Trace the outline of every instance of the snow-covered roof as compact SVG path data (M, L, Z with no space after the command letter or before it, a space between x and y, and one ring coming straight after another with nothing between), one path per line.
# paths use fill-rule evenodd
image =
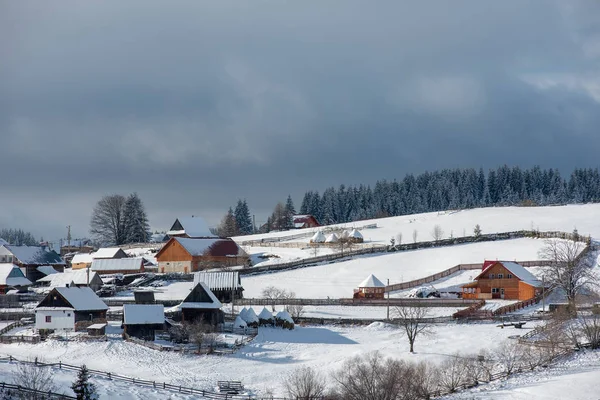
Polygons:
M247 327L247 324L241 316L237 316L233 324L234 328L243 328Z
M366 279L359 284L359 288L364 288L381 287L385 287L386 285L382 283L379 279L372 274L370 274Z
M339 239L335 233L332 233L325 239L325 243L336 243L340 240Z
M0 285L7 286L27 286L33 283L25 277L23 273L19 267L11 263L0 263Z
M91 330L89 329L94 330L101 329L107 326L107 324L105 323L101 323L97 324L90 325L85 329Z
M70 303L73 308L77 311L85 311L108 310L108 306L88 287L84 287L80 288L76 287L56 287L55 290Z
M63 287L67 285L72 283L76 285L87 285L88 281L87 273L87 269L80 269L78 270L67 270L63 273L51 274L37 280L37 282L50 282L49 287ZM96 276L101 279L96 272L90 270L89 277L89 281L92 282Z
M524 267L519 264L515 262L505 261L497 261L501 264L516 277L525 283L535 287L542 287L542 282L535 277L531 272L527 271ZM495 262L490 264L486 269L482 271L476 279L482 276L492 267L497 263Z
M36 270L47 276L48 275L59 273L51 266L40 266L36 268Z
M258 317L254 311L253 308L249 308L245 314L244 316L244 320L248 323L258 323L259 321Z
M2 238L0 238L0 246L7 245L10 243L8 242Z
M194 273L194 286L200 282L204 282L211 290L236 289L241 287L240 279L238 271L220 271L218 272L198 272Z
M143 258L131 258L109 259L94 259L91 266L91 270L94 271L140 271L143 264Z
M122 250L118 247L113 247L115 248L102 248L98 249L94 254L93 252L93 258L96 259L102 258L105 259L109 259L115 257L120 250Z
M200 281L192 290L193 292L199 286L205 291L211 301L209 302L192 302L190 298L192 294L191 292L178 307L181 308L190 308L213 309L218 309L222 308L222 303L218 300L214 294L206 284Z
M183 246L188 253L193 256L199 256L206 255L227 257L225 256L246 256L245 252L231 239L210 238L183 238L177 237L173 239Z
M15 257L23 264L28 264L33 265L37 264L42 265L64 265L65 261L56 252L45 247L37 246L24 246L2 245Z
M273 319L273 316L271 312L265 307L264 307L262 311L258 314L259 319L268 320Z
M71 264L88 263L92 263L95 253L78 253L73 256L73 257L71 261Z
M167 232L167 235L180 235L184 234L192 238L212 238L216 237L210 230L207 224L201 217L194 216L192 217L188 217L178 218L173 225L170 231Z
M314 243L324 243L326 239L324 235L321 231L317 231L312 237L310 241Z
M363 239L363 235L356 229L353 229L351 233L350 231L349 237L351 237L357 239Z
M283 311L278 312L276 316L277 319L286 321L291 323L295 323L294 322L291 316L287 311L283 310Z
M156 324L163 324L165 320L164 311L164 306L161 304L126 304L123 306L124 324L127 325Z

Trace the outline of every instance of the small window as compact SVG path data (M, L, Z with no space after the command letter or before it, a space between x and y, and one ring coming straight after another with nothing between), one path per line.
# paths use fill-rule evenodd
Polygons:
M72 315L69 313L67 313L67 316L70 317Z
M492 288L492 293L498 293L498 288Z
M47 323L51 323L51 316L45 316L45 322Z
M495 278L495 274L491 273L490 275L489 273L489 279L494 279Z
M503 274L498 274L498 279L503 279Z
M511 274L507 274L507 278L510 279L514 278L513 277L513 275Z

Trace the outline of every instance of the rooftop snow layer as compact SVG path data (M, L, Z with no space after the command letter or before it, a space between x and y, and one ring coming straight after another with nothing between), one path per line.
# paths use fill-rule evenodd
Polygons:
M143 258L122 258L120 259L94 259L91 266L91 271L140 271L143 262Z
M48 275L59 273L51 266L40 266L36 268L36 270L47 276Z
M366 279L359 284L359 288L364 288L381 287L385 287L386 285L382 283L379 279L372 274L370 274Z
M77 311L85 311L108 310L108 306L88 287L84 287L80 288L76 287L58 287L54 289L65 298L73 307Z
M203 218L194 216L195 217L190 217L178 218L173 226L169 232L167 232L167 235L176 235L185 234L192 238L214 238L216 237L210 230ZM177 223L178 222L182 229L176 229Z
M123 306L124 324L127 325L156 324L163 324L165 320L164 311L164 306L161 304L126 304Z
M0 285L13 286L27 286L33 283L27 279L19 267L11 263L0 263Z
M522 266L514 262L504 261L497 261L500 263L515 276L524 282L532 286L536 287L540 287L542 284L532 273L528 271ZM484 270L481 273L476 279L485 274L487 270L495 264L495 263L489 266Z
M73 257L70 264L88 263L92 263L95 253L78 253L73 256Z
M76 285L87 285L88 283L87 269L81 269L77 270L67 270L62 273L48 275L38 280L37 282L50 282L49 287L63 287L67 285L72 283ZM90 283L98 275L95 271L90 271L89 276Z
M106 259L110 259L116 256L117 254L121 249L119 247L116 247L112 248L101 248L93 254L93 258L96 259L101 258Z
M213 309L218 309L222 308L222 303L218 300L214 294L208 287L205 283L201 282L197 284L201 286L207 294L211 300L211 302L186 302L187 298L177 307L180 308L190 308Z
M195 256L209 255L214 256L240 256L244 254L243 250L231 239L207 238L181 238L177 237L173 238L187 250L190 255Z
M211 290L236 289L241 287L239 273L234 271L221 271L219 272L198 272L194 273L194 286L200 282L204 282Z
M53 250L49 250L45 247L37 246L22 246L4 245L3 247L7 249L14 257L23 264L56 265L64 265L65 261Z

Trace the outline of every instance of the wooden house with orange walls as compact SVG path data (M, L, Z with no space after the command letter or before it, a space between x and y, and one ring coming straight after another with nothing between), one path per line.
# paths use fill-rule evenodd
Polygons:
M474 282L462 286L462 298L467 299L496 299L519 300L527 300L532 298L541 293L542 287L542 283L532 274L522 266L514 262L500 261L485 261L481 273L476 277Z

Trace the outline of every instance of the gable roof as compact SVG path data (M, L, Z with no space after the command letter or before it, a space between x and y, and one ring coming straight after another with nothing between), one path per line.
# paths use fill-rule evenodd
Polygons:
M161 304L126 304L123 306L124 324L128 325L157 324L163 324L165 320L164 311L164 306Z
M386 285L382 283L379 279L372 274L370 274L366 279L359 284L359 288L363 288L382 287L386 287Z
M186 235L191 238L213 238L217 237L210 230L208 226L204 220L201 217L194 216L188 217L177 218L170 230L167 233L167 235Z
M56 287L53 291L57 291L72 307L75 311L89 311L108 310L108 306L88 287L84 287L80 288L76 287ZM47 296L52 296L52 291Z
M48 266L40 266L35 269L46 276L53 274L57 274L58 272L52 266L46 265Z
M535 287L539 287L543 284L536 277L519 264L515 262L505 261L498 261L493 263L492 263L483 270L475 279L476 280L482 276L491 268L495 265L499 263L503 266L516 277L523 282Z
M92 262L94 258L94 253L76 253L71 260L71 264L87 263L85 264L92 263Z
M241 287L241 282L239 274L237 271L221 271L217 272L198 272L194 273L194 286L203 281L211 290L236 289Z
M144 259L140 257L138 258L131 258L109 259L94 259L91 266L91 271L140 271L142 267Z
M222 307L222 303L218 300L214 294L208 287L205 283L201 282L196 284L190 293L179 306L179 308L190 308L213 309L219 309ZM195 301L200 300L202 301Z
M124 253L122 249L118 247L113 247L115 248L101 248L93 254L93 258L96 259L110 259L114 258L118 255L122 257L126 257L126 253Z
M175 237L170 240L178 242L191 256L213 256L217 257L246 256L246 253L238 246L236 242L231 239L209 238L187 238ZM168 245L167 243L156 256L157 258Z
M78 270L68 270L62 273L52 274L39 279L37 282L50 282L49 287L62 287L72 283L76 285L87 285L87 269L80 269ZM94 280L98 280L102 281L99 275L95 271L90 271L89 280L90 284Z
M2 238L0 238L0 246L7 245L9 245L9 242L8 242Z
M0 285L13 286L27 286L33 283L28 279L25 276L19 267L11 263L0 263Z
M28 265L30 264L35 265L35 264L46 265L64 265L65 263L58 253L45 247L37 246L25 246L3 245L20 263Z

